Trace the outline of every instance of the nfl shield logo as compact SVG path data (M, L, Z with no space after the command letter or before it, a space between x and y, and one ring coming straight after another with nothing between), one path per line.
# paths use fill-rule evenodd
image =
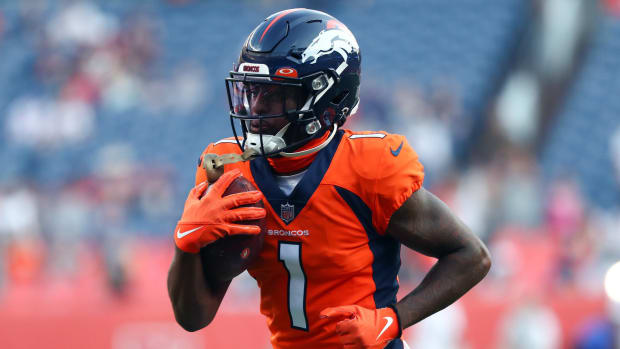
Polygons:
M282 220L288 224L291 220L293 220L295 214L294 209L294 205L291 205L288 203L284 204L281 204L281 213L280 215Z

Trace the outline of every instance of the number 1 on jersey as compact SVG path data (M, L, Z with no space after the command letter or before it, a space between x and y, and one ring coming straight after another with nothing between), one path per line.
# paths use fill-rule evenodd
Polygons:
M287 295L289 314L291 321L291 327L298 329L308 331L308 325L305 306L306 302L306 294L307 280L301 262L301 243L280 241L278 251L278 258L283 264L288 274L288 286Z

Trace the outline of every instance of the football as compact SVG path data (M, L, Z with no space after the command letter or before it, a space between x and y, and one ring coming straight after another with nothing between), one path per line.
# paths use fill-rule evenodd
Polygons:
M205 277L210 280L222 282L231 280L246 270L249 266L257 257L262 249L266 228L266 218L262 219L236 222L237 224L256 225L260 227L261 231L258 235L241 235L227 236L216 241L202 248L200 252L203 265L210 267L204 269ZM233 181L223 195L226 196L237 193L256 190L255 186L248 180L244 177L240 176ZM264 207L263 202L259 201L258 203L240 206Z

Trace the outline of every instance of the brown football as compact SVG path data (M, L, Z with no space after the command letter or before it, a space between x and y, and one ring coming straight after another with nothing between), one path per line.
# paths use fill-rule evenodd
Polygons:
M266 230L266 218L262 219L236 222L237 224L256 225L261 228L261 232L256 235L241 235L227 236L216 241L202 248L200 253L204 268L205 276L210 280L222 282L230 280L237 276L247 269L252 262L256 259L262 249ZM256 187L248 180L244 177L240 176L233 181L223 195L226 196L237 193L256 190ZM255 204L242 206L264 207L263 202L261 201Z

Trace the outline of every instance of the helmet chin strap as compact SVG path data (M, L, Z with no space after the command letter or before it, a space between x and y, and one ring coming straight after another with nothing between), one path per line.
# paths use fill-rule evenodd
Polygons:
M205 171L207 180L211 183L215 182L223 173L223 165L230 164L250 160L260 155L260 139L254 138L252 145L246 141L245 151L241 154L233 153L220 155L211 153L202 155L202 166ZM334 137L336 133L338 125L334 124L332 132L326 140L320 144L312 148L305 150L291 153L281 152L278 154L284 157L295 157L307 155L319 151L329 144ZM264 135L263 146L267 150L267 146L275 148L281 143L283 148L285 144L282 136L286 130L290 125L290 123L285 126L275 135ZM261 137L259 135L248 133L248 141L250 140L250 136L255 137Z
M332 132L331 133L327 139L325 141L318 145L312 148L297 152L288 153L286 152L281 152L278 154L284 157L295 157L307 155L318 151L322 149L330 143L330 142L334 137L335 136L338 125L334 123Z

